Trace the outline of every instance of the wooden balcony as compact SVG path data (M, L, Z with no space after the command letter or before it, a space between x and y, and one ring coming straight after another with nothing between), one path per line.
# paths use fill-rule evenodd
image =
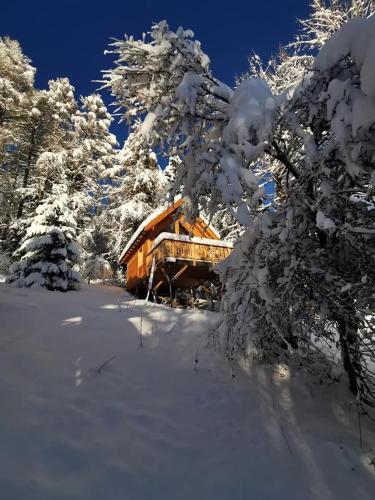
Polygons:
M158 291L170 290L171 283L175 288L190 288L208 281L215 281L217 277L213 270L213 266L227 257L232 252L232 245L225 241L195 237L172 233L162 232L152 241L147 239L135 254L129 259L127 269L127 286L129 290L147 287L153 263L155 262L153 285Z
M212 240L194 237L193 238L177 236L172 233L162 233L154 242L151 250L147 256L146 261L147 274L151 269L153 258L157 267L163 262L186 261L189 265L194 266L200 263L207 263L207 265L213 265L225 259L232 252L232 246L226 242L219 240Z

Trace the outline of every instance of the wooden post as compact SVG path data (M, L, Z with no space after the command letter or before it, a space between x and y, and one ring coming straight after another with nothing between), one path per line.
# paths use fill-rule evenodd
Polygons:
M153 299L155 303L157 303L158 291L159 287L162 285L163 281L164 280L160 280L152 290Z
M152 291L154 292L158 290L158 289L161 285L163 282L163 280L160 280L155 286Z
M145 301L145 303L148 301L150 293L152 288L154 276L155 268L155 256L154 256L152 261L152 265L147 289L148 289L147 294Z
M169 285L169 289L170 297L171 301L173 299L172 286L172 282L164 268L163 266L161 269L163 273L166 278Z

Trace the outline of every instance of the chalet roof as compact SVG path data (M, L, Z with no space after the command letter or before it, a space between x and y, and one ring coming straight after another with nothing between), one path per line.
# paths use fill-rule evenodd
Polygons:
M151 223L155 222L155 224L166 217L171 213L178 209L183 203L183 199L180 197L175 200L174 203L163 207L155 211L146 218L140 225L134 233L128 242L121 254L118 260L119 263L123 261L127 254L135 248L140 240L149 229ZM220 239L220 235L216 229L211 225L209 223L204 217L200 215L199 217L216 236ZM157 218L159 220L156 222Z

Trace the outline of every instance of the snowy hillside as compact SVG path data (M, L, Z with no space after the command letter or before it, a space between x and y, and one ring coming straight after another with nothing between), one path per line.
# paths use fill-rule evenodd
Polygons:
M298 373L294 376L282 369L254 368L247 374L237 368L233 379L218 354L205 347L208 326L216 317L213 313L178 310L136 303L119 289L107 287L92 287L67 294L37 290L16 289L0 284L0 394L1 402L0 495L2 500L138 500L285 499L289 500L374 499L375 479L367 455L375 440L364 425L364 447L360 450L355 415L350 416L346 405L337 400L337 385L322 390ZM140 342L141 317L143 348Z

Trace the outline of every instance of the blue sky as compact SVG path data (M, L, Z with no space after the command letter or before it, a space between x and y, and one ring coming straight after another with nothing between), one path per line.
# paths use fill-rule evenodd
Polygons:
M194 31L204 50L210 57L215 75L224 82L232 84L236 74L240 74L247 69L247 57L253 50L266 59L277 50L279 44L289 41L297 29L297 18L307 17L309 0L238 0L234 2L222 2L207 0L174 1L170 0L83 0L3 0L1 8L1 35L8 35L19 40L25 53L30 57L37 70L37 87L45 88L50 78L67 76L75 87L78 96L94 92L99 86L91 81L99 79L101 70L111 67L111 57L103 55L111 37L121 38L124 33L133 34L138 37L156 21L167 19L173 29L181 25ZM124 125L116 125L112 128L121 142L126 134ZM108 94L105 98L107 103L112 102Z

